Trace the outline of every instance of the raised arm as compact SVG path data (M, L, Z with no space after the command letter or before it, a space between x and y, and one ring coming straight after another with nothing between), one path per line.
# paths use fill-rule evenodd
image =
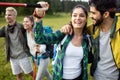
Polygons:
M43 33L43 30L42 21L38 22L36 22L36 24L34 28L34 34L36 43L41 44L52 44L59 43L62 39L64 36L64 34L59 30L54 33L46 34Z

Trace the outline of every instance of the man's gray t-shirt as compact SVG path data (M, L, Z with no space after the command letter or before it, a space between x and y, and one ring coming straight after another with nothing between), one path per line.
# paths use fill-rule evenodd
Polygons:
M17 27L15 27L15 29L13 33L10 33L9 31L10 43L10 57L15 59L19 59L22 58L26 56L26 54L23 48L23 44L21 44L20 40L18 34L19 36L19 31Z
M96 80L118 80L118 77L119 71L118 71L116 66L115 63L112 52L110 44L110 40L109 35L110 37L110 31L106 32L102 32L101 30L100 34L100 38L99 43L100 41L100 47L99 45L100 49L100 55L99 53L100 57L100 61L98 62L96 70L94 75L95 79Z

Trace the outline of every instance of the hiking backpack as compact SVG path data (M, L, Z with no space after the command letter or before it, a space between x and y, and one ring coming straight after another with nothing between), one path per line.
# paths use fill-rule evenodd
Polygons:
M46 52L48 53L44 54L48 56L51 58L53 57L53 51L54 45L52 44L46 44ZM51 33L53 32L52 28L49 26L43 26L43 30L45 31L42 31L46 34ZM40 63L41 56L37 56L37 65L41 64ZM33 63L35 58L33 55L32 58Z

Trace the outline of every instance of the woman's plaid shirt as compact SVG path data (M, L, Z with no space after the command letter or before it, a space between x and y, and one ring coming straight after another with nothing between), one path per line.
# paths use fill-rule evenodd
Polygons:
M50 34L52 33L48 34L44 34L43 31L42 21L37 23L36 24L34 28L34 34L36 43L41 44L57 44L61 42L65 35L66 34L63 34L59 31L61 30L55 31L57 32ZM84 56L82 62L82 80L88 80L87 70L88 62L88 43L87 36L85 35L83 35L82 48L83 46ZM65 43L62 48L62 53L60 53L64 55L61 57L61 64L63 64L62 60L63 60L65 52L67 46L71 40L73 36L74 35L68 35L68 36L64 43ZM53 80L62 80L62 73L58 71L58 72L56 70L56 73L57 74L53 76ZM57 76L57 77L55 79L55 76ZM57 75L58 73L59 75L58 76ZM55 72L55 69L53 69L54 70ZM62 69L61 71L63 72Z

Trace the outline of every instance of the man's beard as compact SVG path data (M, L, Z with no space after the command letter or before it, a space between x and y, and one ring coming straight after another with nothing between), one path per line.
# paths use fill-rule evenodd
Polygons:
M93 29L93 33L95 33L95 31L97 28L97 27L101 25L103 21L103 20L102 16L101 18L97 20L95 19L93 19L97 22L96 23L92 25L94 26Z
M94 26L98 26L102 24L103 20L102 16L100 19L96 20L96 24L95 22Z

